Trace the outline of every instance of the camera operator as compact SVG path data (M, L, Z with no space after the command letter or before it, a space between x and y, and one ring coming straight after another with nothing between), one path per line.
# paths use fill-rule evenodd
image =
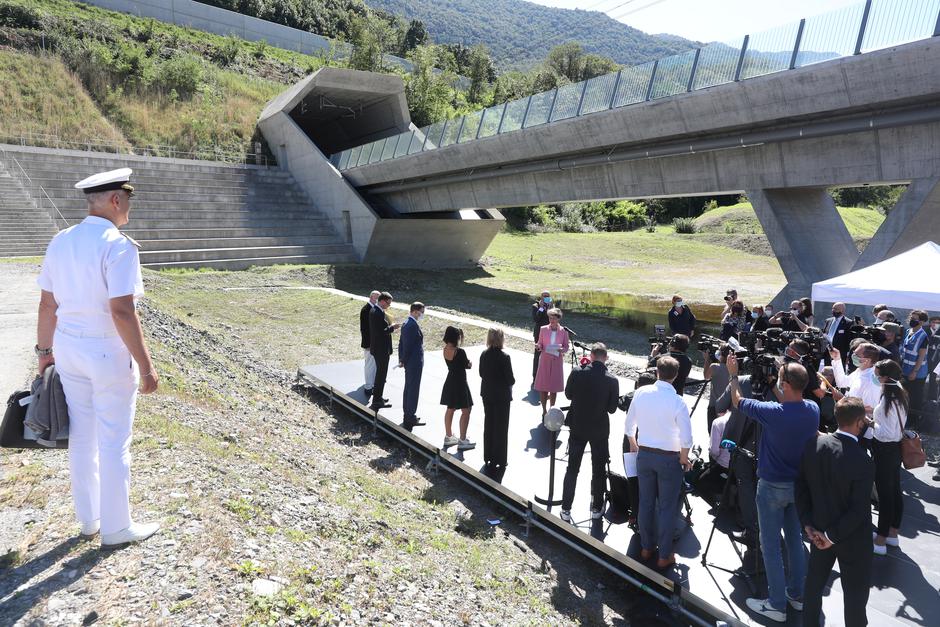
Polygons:
M896 362L900 365L901 361L900 352L900 336L902 332L902 328L899 324L891 322L886 322L880 327L883 331L884 340L878 344L885 358L889 359Z
M825 391L821 389L820 377L813 368L810 362L811 354L811 348L808 342L798 338L791 341L784 352L782 363L798 363L804 366L809 374L808 380L804 392L804 398L817 403L826 395ZM777 399L780 400L780 395L777 393Z
M686 353L690 342L689 337L683 334L675 334L669 342L668 347L668 355L676 360L679 364L679 371L672 383L676 391L681 397L684 393L685 384L692 367L692 362ZM653 367L657 366L659 360L663 355L664 346L654 346L648 362L648 366Z
M855 348L851 358L856 369L846 376L843 364L841 354L837 349L831 347L830 352L833 372L837 387L849 389L844 395L861 399L867 411L870 416L880 400L882 391L879 380L874 375L873 367L881 358L881 350L875 345L864 341ZM833 389L832 392L834 400L839 401L843 396L838 390Z
M769 599L748 598L746 603L751 610L778 622L785 622L788 603L801 607L806 571L806 561L800 521L796 509L794 484L798 477L801 457L806 445L818 435L819 407L802 398L809 374L801 364L785 363L779 368L777 387L782 397L782 402L763 402L742 398L738 382L738 361L732 354L727 363L731 381L732 403L741 413L763 425L763 433L759 444L757 502L760 542L765 564ZM785 577L780 541L782 530L788 554L789 577Z
M716 409L716 402L720 395L723 394L729 382L729 377L726 364L728 355L732 351L728 344L724 343L718 348L717 361L712 361L717 357L708 350L703 350L705 360L704 367L704 379L710 382L709 399L707 410L707 423L708 433L711 435L713 424L718 416Z
M754 332L766 331L768 327L768 317L763 306L759 305L754 305L751 310L752 316L752 322L751 327L747 330Z
M720 335L721 341L727 341L733 336L736 340L741 332L746 332L750 321L749 317L745 313L745 309L742 301L734 301L731 305L730 311L724 315L721 322L722 328Z
M881 312L889 309L887 304L876 304L872 309L873 325L878 326L884 321L878 317Z
M733 303L738 300L738 295L736 289L730 289L726 291L726 295L723 298L725 304L721 314L722 318L729 313L730 313Z
M792 300L790 306L790 310L786 312L781 311L776 314L767 321L770 326L781 326L784 331L795 331L793 332L805 331L809 326L803 316L803 303L799 300Z

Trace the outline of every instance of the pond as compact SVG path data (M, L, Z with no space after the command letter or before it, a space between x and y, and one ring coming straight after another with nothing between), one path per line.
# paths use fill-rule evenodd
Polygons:
M556 300L561 310L583 313L601 317L614 321L620 326L649 335L653 335L655 325L668 325L667 312L672 305L671 300L657 299L634 295L604 291L563 291L556 294ZM697 319L696 332L718 336L720 332L720 318L723 306L699 304L691 307Z

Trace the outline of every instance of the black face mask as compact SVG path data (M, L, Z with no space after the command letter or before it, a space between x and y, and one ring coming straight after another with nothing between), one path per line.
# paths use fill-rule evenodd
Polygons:
M914 327L919 326L920 322L918 319L911 319L908 321L910 327Z
M836 318L841 317L843 314L843 312L832 310L832 316Z

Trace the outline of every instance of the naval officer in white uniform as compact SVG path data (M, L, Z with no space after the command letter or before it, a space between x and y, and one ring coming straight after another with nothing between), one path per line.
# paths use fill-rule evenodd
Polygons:
M145 343L135 303L144 293L137 244L117 229L127 224L133 187L129 185L130 167L94 175L74 185L85 193L89 214L82 222L58 233L49 244L38 281L42 291L39 312L37 353L40 373L53 361L61 378L70 417L69 456L73 499L82 535L90 538L100 531L102 547L111 548L146 539L158 530L159 524L132 522L129 504L131 435L137 393L153 393L158 387L158 377Z

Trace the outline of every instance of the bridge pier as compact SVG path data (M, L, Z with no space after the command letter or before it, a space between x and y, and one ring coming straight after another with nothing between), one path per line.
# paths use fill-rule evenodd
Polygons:
M789 284L772 301L777 310L786 309L791 301L810 294L812 283L850 271L859 255L852 238L825 187L807 188L757 189L746 192Z
M879 262L888 257L904 252L921 244L930 238L930 234L940 234L940 177L917 179L913 180L908 188L888 214L884 222L872 238L869 244L853 265L853 270L861 269Z

